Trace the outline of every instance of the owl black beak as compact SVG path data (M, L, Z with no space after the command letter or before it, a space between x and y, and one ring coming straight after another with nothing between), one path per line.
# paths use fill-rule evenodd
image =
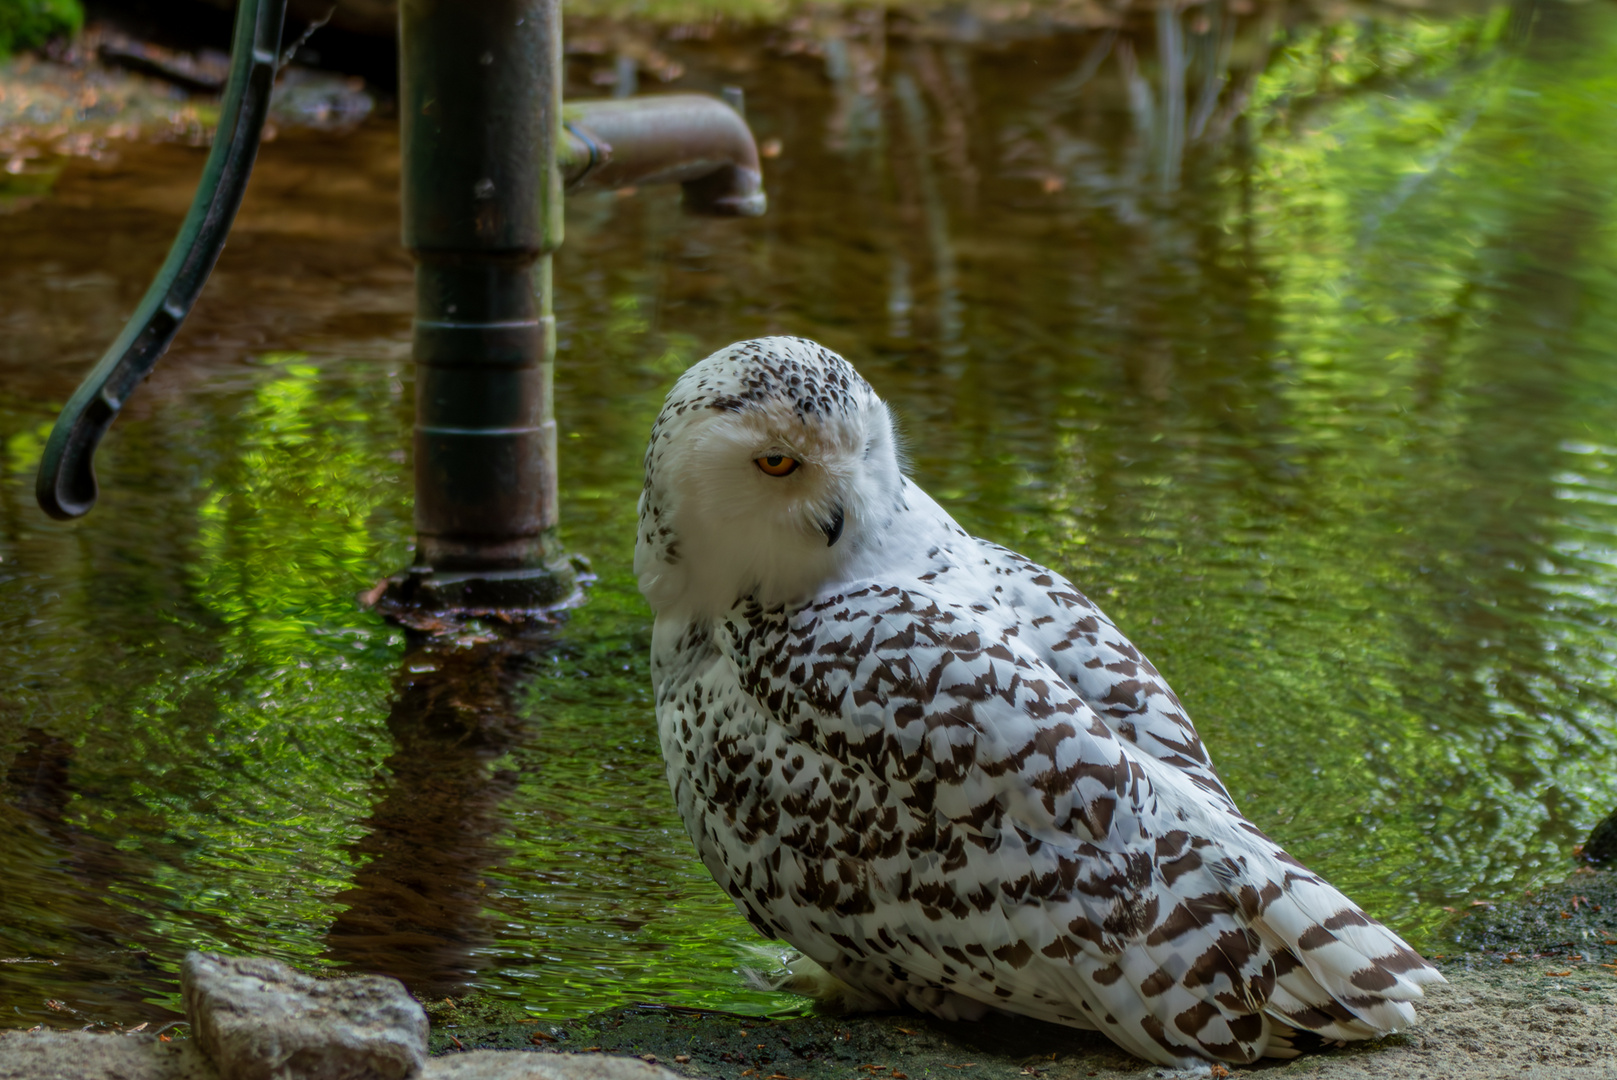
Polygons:
M823 524L822 528L828 539L828 546L834 546L842 534L845 521L843 508L839 505L835 510L832 519L828 522Z

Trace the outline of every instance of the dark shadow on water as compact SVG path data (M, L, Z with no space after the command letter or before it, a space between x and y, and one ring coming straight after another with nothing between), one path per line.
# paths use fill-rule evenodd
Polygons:
M94 798L96 792L76 786L74 745L34 727L24 732L22 745L0 783L0 833L9 849L8 878L0 892L0 921L12 926L31 924L40 947L29 955L3 957L0 979L10 997L41 1002L54 1025L101 1025L111 1016L124 1025L172 1019L172 1012L146 999L142 986L164 978L153 958L162 936L149 917L157 908L112 901L113 894L138 895L149 887L153 867L119 849L115 842L73 823L67 810L77 798Z

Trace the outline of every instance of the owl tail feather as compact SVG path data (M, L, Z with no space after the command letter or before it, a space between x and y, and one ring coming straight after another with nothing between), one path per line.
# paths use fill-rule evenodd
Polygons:
M1285 893L1266 908L1252 924L1276 958L1277 983L1265 1011L1297 1029L1314 1033L1327 1040L1358 1040L1374 1038L1411 1025L1416 1015L1412 1002L1423 997L1422 985L1446 981L1438 972L1389 929L1370 918L1333 887L1323 882L1292 879Z

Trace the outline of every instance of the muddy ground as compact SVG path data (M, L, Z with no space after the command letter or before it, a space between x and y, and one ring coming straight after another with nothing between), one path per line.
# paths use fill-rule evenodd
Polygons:
M1451 934L1457 951L1436 960L1450 984L1430 990L1417 1027L1375 1042L1313 1053L1289 1062L1270 1060L1214 1075L1346 1079L1382 1077L1419 1079L1617 1077L1617 955L1617 873L1584 873L1514 904L1480 907L1457 915ZM494 1002L475 1000L429 1004L434 1054L484 1048L646 1055L684 1075L732 1080L1105 1080L1154 1076L1164 1071L1127 1056L1098 1035L1010 1017L973 1024L938 1022L914 1015L793 1016L764 1019L653 1006L607 1011L564 1026L532 1022Z

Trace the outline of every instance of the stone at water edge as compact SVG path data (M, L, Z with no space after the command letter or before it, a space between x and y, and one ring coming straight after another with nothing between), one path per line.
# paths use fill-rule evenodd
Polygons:
M425 1080L685 1080L672 1071L637 1058L595 1054L539 1053L518 1051L476 1051L437 1058L429 1063Z
M226 957L219 954L191 952L181 966L182 997L194 1037L225 1080L276 1080L291 1075L303 1080L407 1080L420 1074L426 1061L428 1017L397 980L373 976L321 981L300 974L284 964L262 957Z
M1593 828L1582 848L1582 857L1594 865L1617 869L1617 811L1614 811Z
M0 1080L221 1080L218 1072L194 1043L182 1039L164 1043L152 1034L42 1030L0 1030Z

